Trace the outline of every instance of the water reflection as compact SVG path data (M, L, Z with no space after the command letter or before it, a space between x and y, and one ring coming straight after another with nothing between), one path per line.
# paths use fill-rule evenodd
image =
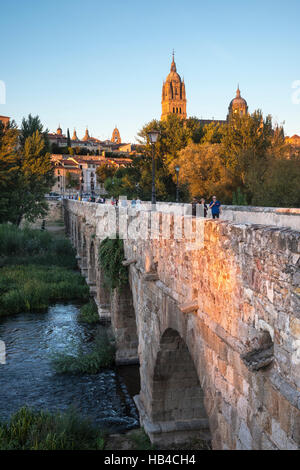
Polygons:
M0 337L6 344L6 365L0 365L0 419L6 419L25 404L36 409L65 410L71 405L76 406L82 414L91 418L94 423L107 428L115 432L121 432L134 427L138 425L138 415L134 404L125 384L124 378L115 370L105 370L95 375L71 376L61 376L56 374L51 366L51 355L58 351L63 351L67 348L70 352L75 351L80 347L87 350L93 339L97 328L79 324L75 319L79 308L74 305L63 305L59 304L49 308L47 313L28 313L2 319L0 323Z

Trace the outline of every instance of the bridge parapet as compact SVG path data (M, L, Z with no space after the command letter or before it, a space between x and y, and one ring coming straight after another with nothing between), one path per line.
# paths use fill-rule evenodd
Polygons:
M128 319L124 308L115 322L116 338L120 324L122 341L128 336L130 344L134 344L131 306L134 306L142 391L136 401L140 411L141 420L152 441L158 443L180 442L193 437L211 438L215 449L298 449L300 442L300 232L289 228L257 224L235 223L224 220L215 221L145 210L139 213L92 204L67 201L64 206L68 218L73 219L73 224L81 224L82 230L89 226L89 233L93 233L95 246L109 233L115 222L119 227L129 268L130 296ZM114 213L115 219L110 219L109 212ZM111 303L116 309L117 300Z

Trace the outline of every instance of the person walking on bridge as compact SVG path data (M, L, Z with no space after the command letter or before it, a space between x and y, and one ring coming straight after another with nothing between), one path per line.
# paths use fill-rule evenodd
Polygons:
M218 201L216 196L213 196L212 199L211 204L210 202L209 207L211 210L213 219L218 218L219 218L220 212L221 203Z

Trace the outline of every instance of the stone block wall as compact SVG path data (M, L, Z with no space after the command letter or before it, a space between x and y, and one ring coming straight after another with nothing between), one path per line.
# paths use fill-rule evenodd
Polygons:
M125 338L125 331L133 317L133 304L137 331L141 381L141 391L137 401L142 423L153 442L180 442L188 437L209 436L215 449L299 449L300 440L300 231L273 226L193 219L192 228L204 236L203 242L191 249L189 237L177 237L178 227L182 226L180 217L158 212L153 215L155 238L124 239L125 258L132 261L129 268L131 289L127 291L123 305L115 297L112 301L116 337ZM67 201L65 208L66 222L75 246L79 220L89 247L92 231L95 235L95 246L101 241L104 227L109 225L103 206ZM145 212L137 223L149 228L149 213ZM161 226L170 223L170 237L161 237ZM164 341L169 337L169 347Z

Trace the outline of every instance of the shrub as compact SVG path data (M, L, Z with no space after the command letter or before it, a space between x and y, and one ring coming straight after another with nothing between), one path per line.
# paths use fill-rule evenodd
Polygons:
M101 369L110 367L114 364L115 348L109 339L106 333L102 332L95 339L91 352L87 353L80 351L75 355L67 353L57 353L52 359L53 366L56 372L60 374L97 374Z
M46 309L52 302L59 301L69 301L73 300L84 301L89 299L89 289L80 273L62 267L50 266L20 265L22 266L9 266L3 267L0 271L0 316L28 311L38 311Z
M129 436L130 440L134 443L135 449L136 450L155 450L155 446L151 444L151 442L149 438L145 432L143 428L142 428L135 431L131 432Z
M107 238L100 243L99 254L99 264L103 271L105 285L111 289L119 288L127 284L128 280L128 268L123 266L122 262L124 259L124 253L123 240L118 238L114 239Z
M72 269L76 268L75 252L70 243L66 238L56 238L50 232L27 228L21 229L11 224L0 224L0 256L2 265L10 265L31 264L64 266Z
M53 414L43 411L34 411L24 407L13 415L8 423L0 423L0 450L103 450L105 442L104 433L93 427L89 420L81 417L75 409L71 408L65 413L60 412Z
M94 301L91 301L87 304L86 304L81 308L77 318L79 322L92 324L99 323L99 316L97 307Z

